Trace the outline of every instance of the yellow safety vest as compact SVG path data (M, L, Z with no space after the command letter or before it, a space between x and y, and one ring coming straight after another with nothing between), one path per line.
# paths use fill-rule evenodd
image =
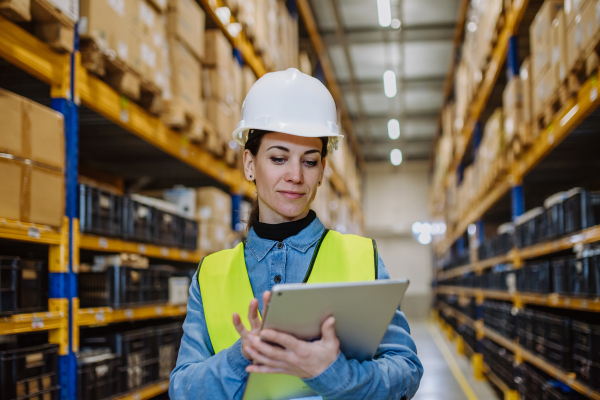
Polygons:
M251 329L247 315L249 304L255 296L253 292L247 271L244 254L244 244L240 243L235 248L218 252L205 257L199 266L198 277L207 328L215 354L230 347L239 339L239 335L232 322L232 313L237 312L247 329ZM316 248L303 283L321 283L367 281L377 279L378 255L375 241L355 235L347 235L334 231L325 230Z

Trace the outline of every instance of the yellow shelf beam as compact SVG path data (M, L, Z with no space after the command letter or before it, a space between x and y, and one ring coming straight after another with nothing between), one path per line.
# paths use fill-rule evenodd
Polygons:
M82 234L80 237L79 248L89 250L118 253L123 252L140 254L148 257L178 261L195 263L199 263L205 254L197 250L187 250L176 248L159 246L126 241L118 239L101 237L92 235Z
M78 92L84 105L135 135L177 159L187 164L201 172L229 186L233 192L242 192L248 196L253 195L254 191L250 184L244 179L241 172L237 169L228 167L223 161L216 158L199 146L191 143L181 135L170 129L157 117L151 115L139 106L126 100L104 82L87 72L80 64L77 68L77 82Z
M53 245L62 245L64 238L60 231L47 226L10 220L6 219L0 219L0 238L14 240Z
M66 320L66 316L64 313L56 311L13 315L8 317L0 318L0 335L5 335L25 333L41 331L45 331L57 329L61 329Z
M470 272L482 271L486 269L490 268L496 265L504 263L513 262L514 258L514 252L512 251L508 253L508 254L496 257L459 267L446 271L440 271L436 277L440 280L448 279L450 278L463 275Z
M109 307L97 308L90 308L78 309L76 325L80 327L83 326L95 326L121 322L162 318L185 316L187 312L186 305L177 305L159 304L159 305L135 307L122 309L113 309Z
M519 304L524 304L539 305L554 308L571 309L592 312L600 312L600 297L593 298L561 295L555 293L549 294L525 293L518 292L512 293L505 291L491 290L476 288L468 288L442 285L436 288L437 293L452 295L508 301L512 301Z
M169 382L170 381L166 380L161 382L149 385L144 388L135 391L115 398L112 400L146 400L167 392L169 387Z

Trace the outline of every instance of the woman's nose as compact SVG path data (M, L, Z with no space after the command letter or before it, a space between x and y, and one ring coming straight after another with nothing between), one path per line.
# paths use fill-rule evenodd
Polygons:
M303 175L302 171L301 164L300 162L289 163L289 169L287 172L286 177L286 181L296 183L301 183L303 179Z

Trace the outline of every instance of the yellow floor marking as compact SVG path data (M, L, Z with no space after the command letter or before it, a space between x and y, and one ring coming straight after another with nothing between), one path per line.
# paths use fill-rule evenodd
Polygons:
M437 329L433 325L432 323L428 323L427 328L436 345L442 354L449 368L465 394L468 400L478 400L478 399L462 372L451 351L448 347Z

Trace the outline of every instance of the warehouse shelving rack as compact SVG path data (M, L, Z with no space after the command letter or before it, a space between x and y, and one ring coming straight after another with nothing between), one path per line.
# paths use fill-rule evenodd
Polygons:
M510 164L506 176L495 183L487 193L470 206L454 227L449 226L444 239L434 245L436 255L441 256L466 233L468 226L475 223L480 234L483 229L482 217L509 193L513 220L524 213L523 179L529 174L597 109L600 104L599 93L598 70L581 86L576 95L570 99L556 115L548 127L541 131L534 143L516 160ZM457 170L461 164L469 144L479 126L479 121L501 73L502 65L506 62L508 76L519 74L518 39L519 26L533 1L523 0L514 0L506 14L506 21L492 54L492 58L478 94L469 106L470 113L462 131L464 146L457 150L451 163L451 170ZM486 270L500 264L511 264L517 269L523 266L523 261L579 247L600 241L600 226L596 226L562 238L519 249L514 248L506 254L484 260L478 260L476 252L471 252L471 259L469 264L444 271L436 266L435 279L441 281L470 273L481 274ZM548 294L526 293L453 286L437 282L434 293L475 299L477 315L481 315L481 305L486 298L511 302L517 310L527 305L600 313L600 297L567 296L554 293ZM515 353L517 363L527 362L531 364L580 393L592 399L600 399L600 393L576 380L575 375L554 366L523 348L516 342L506 338L484 326L482 319L474 320L446 305L440 304L439 311L456 317L459 325L464 324L476 330L478 342L486 337ZM486 376L497 387L503 391L506 400L519 399L519 393L509 389L489 371L477 349L472 349L473 355L472 360L476 377ZM452 337L456 337L460 352L467 346L459 335L452 334L452 328L440 319L443 329ZM452 85L447 85L446 97L450 94ZM466 14L466 7L461 7L461 13ZM458 24L457 29L464 29L464 24ZM461 43L454 43L456 52ZM454 78L448 75L448 83Z

